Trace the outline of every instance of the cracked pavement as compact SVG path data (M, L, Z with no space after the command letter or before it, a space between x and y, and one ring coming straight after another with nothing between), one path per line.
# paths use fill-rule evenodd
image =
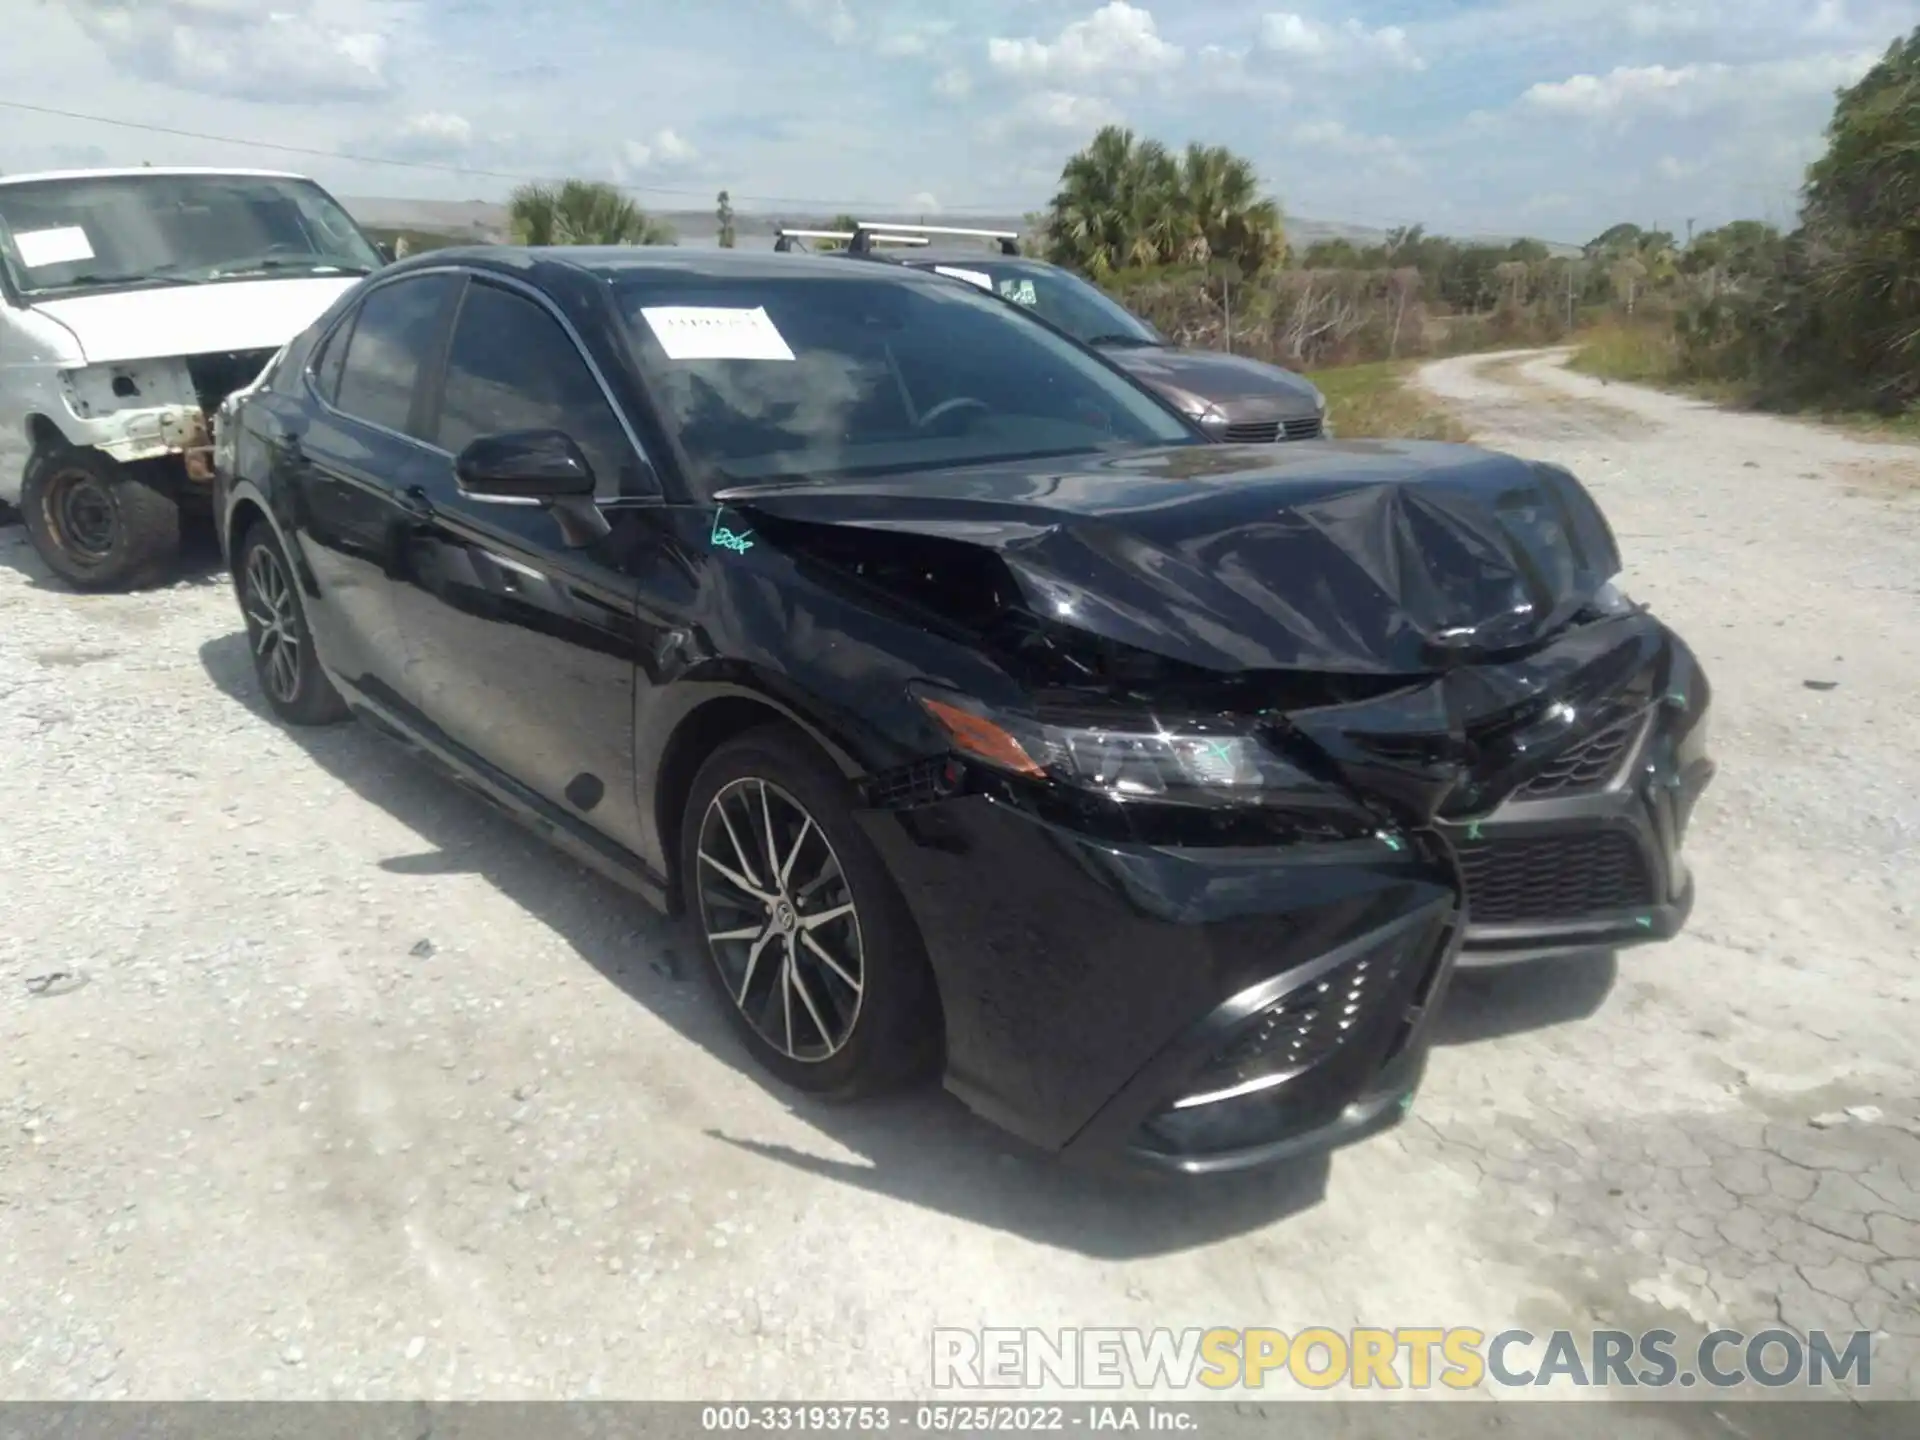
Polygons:
M9 1398L910 1398L929 1394L933 1326L1475 1326L1482 1329L1875 1330L1873 1397L1920 1397L1920 932L1920 704L1920 452L1582 379L1539 357L1444 360L1422 376L1490 444L1571 465L1601 496L1629 559L1625 587L1675 622L1715 682L1718 774L1689 837L1701 900L1680 940L1613 956L1462 976L1410 1121L1322 1162L1200 1185L1081 1175L1025 1153L935 1091L855 1109L816 1106L759 1081L706 1001L682 934L360 728L293 734L267 721L255 696L234 604L206 557L181 585L140 596L74 597L47 578L17 527L0 530L0 802L9 854L0 928L0 1375ZM1708 1406L1686 1406L1653 1434L1727 1433Z

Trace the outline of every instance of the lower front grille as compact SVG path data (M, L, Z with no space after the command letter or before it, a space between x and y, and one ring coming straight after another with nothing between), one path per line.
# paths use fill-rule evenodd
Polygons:
M1332 1124L1404 1046L1409 1019L1421 1003L1443 953L1444 925L1432 922L1400 930L1286 994L1242 1024L1179 1085L1179 1098L1144 1123L1136 1144L1152 1154L1200 1157L1258 1148Z
M1644 908L1655 903L1653 882L1642 849L1630 834L1617 829L1598 829L1585 832L1463 841L1457 847L1466 889L1470 922L1476 925L1571 921L1625 909Z
M1231 1089L1281 1075L1297 1074L1330 1058L1395 989L1395 982L1410 957L1403 941L1358 955L1274 1004L1222 1049L1190 1083L1195 1094Z

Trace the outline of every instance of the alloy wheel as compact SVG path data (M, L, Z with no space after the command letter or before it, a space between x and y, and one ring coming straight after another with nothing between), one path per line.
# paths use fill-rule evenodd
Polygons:
M839 859L823 831L801 803L780 786L756 777L742 777L724 786L708 804L699 835L697 891L710 954L734 1003L761 1039L792 1060L816 1064L844 1048L859 1018L865 976L859 917Z
M294 596L284 568L269 546L256 545L249 554L246 570L246 594L244 608L259 671L274 700L290 705L297 698L301 664L301 646Z

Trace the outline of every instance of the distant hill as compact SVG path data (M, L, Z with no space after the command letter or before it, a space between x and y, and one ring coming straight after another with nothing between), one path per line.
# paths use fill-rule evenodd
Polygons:
M458 202L369 197L343 199L342 203L364 227L385 232L406 231L459 243L504 243L509 233L505 204L477 200ZM1286 219L1287 236L1294 246L1303 247L1320 240L1346 239L1360 246L1382 243L1388 232L1378 228L1292 216ZM770 247L775 231L783 225L805 228L824 228L830 216L740 212L735 216L736 237L750 244L763 241ZM713 210L650 210L674 228L683 246L710 247L718 242ZM935 214L912 215L895 212L857 218L959 225L996 230L1023 230L1025 223L1021 214L948 216ZM1503 246L1519 236L1473 236L1473 241ZM1549 245L1553 254L1578 253L1573 247Z

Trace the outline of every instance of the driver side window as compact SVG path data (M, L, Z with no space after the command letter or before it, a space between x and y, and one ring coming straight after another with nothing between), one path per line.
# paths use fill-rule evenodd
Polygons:
M556 429L570 435L592 467L600 495L648 493L655 488L599 384L573 340L554 317L536 302L478 279L471 281L461 305L447 360L436 443L455 454L478 436L514 430Z

